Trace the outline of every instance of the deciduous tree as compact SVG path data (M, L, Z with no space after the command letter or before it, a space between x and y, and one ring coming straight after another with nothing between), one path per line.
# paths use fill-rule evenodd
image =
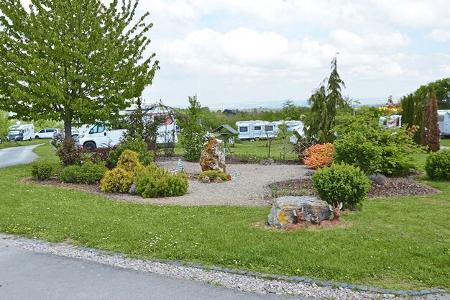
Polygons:
M133 99L140 96L145 86L151 84L159 63L154 58L156 54L147 54L146 50L149 46L150 40L147 33L153 24L147 22L148 13L136 18L138 0L113 0L107 5L100 0L33 0L28 9L18 0L1 0L0 5L0 94L3 96L0 101L0 109L15 112L20 119L43 119L60 120L64 122L66 138L70 138L72 125L75 120L84 123L109 120L121 110L127 107Z

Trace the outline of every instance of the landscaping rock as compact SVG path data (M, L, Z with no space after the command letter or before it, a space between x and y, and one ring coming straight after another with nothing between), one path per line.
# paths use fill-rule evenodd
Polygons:
M136 195L137 193L136 189L136 185L137 184L133 183L130 188L128 194L132 195Z
M370 177L368 178L374 183L378 185L384 186L386 184L387 178L385 175L378 173L368 176Z
M269 225L281 228L285 227L290 224L297 224L297 218L294 212L303 209L303 217L306 222L314 223L318 223L324 220L329 220L331 217L331 212L328 203L317 198L318 197L306 196L288 196L277 198L274 202L271 211L268 216L268 221Z
M274 160L270 158L271 159L268 159L260 161L261 166L262 165L266 165L265 166L271 165L275 162Z
M200 163L202 171L215 170L220 171L226 173L225 154L221 149L219 140L214 137L210 137L208 141L204 147L202 151L200 159Z
M199 178L200 182L205 183L209 183L211 182L209 177L207 176L203 176Z

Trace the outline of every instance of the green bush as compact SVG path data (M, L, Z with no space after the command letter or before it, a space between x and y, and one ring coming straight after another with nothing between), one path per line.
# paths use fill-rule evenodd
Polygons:
M95 164L89 161L81 165L74 165L66 167L61 171L60 178L62 182L70 183L85 184L94 184L100 181L105 173L107 169L103 164Z
M209 180L213 181L217 179L219 179L223 181L227 181L231 179L230 178L229 175L224 172L216 170L207 170L209 171L204 171L200 173L199 177L200 179L208 176Z
M172 174L167 170L154 165L149 165L139 172L136 177L136 193L145 198L168 197L179 196L184 195L188 189L188 183L187 176L183 173Z
M143 165L147 165L151 164L154 160L154 154L148 150L146 142L141 138L133 138L129 137L121 142L118 147L111 151L107 160L107 165L109 168L113 168L117 166L120 157L125 150L131 150L139 154L139 160Z
M427 174L430 178L435 179L446 180L450 180L450 150L443 150L443 151L430 154L427 158L425 168Z
M141 169L142 165L139 160L139 154L136 152L127 149L127 150L123 151L119 158L117 165L117 167L121 168L129 172L135 173Z
M390 176L402 176L409 173L417 167L412 163L413 159L410 155L419 151L412 139L403 128L394 130L368 126L362 126L354 131L345 133L335 141L335 151L334 158L336 162L341 162L357 166L367 174L380 173Z
M133 183L134 178L134 174L122 168L117 167L112 170L107 171L103 177L100 182L100 188L103 192L118 193L128 193L130 188Z
M313 183L321 198L332 205L342 202L345 208L355 209L358 205L367 195L370 188L370 181L366 175L357 167L345 164L333 164L332 166L321 169L315 172L313 176Z
M54 174L57 167L54 163L51 163L43 161L37 161L32 164L32 170L31 172L34 179L41 180L47 180Z

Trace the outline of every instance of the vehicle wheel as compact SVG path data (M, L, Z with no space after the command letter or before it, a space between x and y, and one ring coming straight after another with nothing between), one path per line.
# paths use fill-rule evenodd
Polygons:
M37 135L36 134L35 139L39 139L39 136Z
M31 138L30 136L29 141L32 141L32 137Z
M89 141L90 142L86 142L83 144L83 148L89 150L93 150L97 148L95 142Z

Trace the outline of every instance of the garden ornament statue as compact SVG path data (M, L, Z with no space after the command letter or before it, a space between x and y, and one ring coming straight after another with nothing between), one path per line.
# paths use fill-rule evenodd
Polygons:
M303 212L303 207L300 209L295 209L294 208L293 213L296 218L296 224L304 224L306 220L305 220Z
M184 172L184 165L181 159L182 158L180 158L177 163L176 171L179 173L182 172Z
M331 210L333 214L333 217L332 222L335 223L339 223L340 221L340 216L341 210L343 206L343 204L341 201L340 203L335 205L336 206L329 205L330 212Z

